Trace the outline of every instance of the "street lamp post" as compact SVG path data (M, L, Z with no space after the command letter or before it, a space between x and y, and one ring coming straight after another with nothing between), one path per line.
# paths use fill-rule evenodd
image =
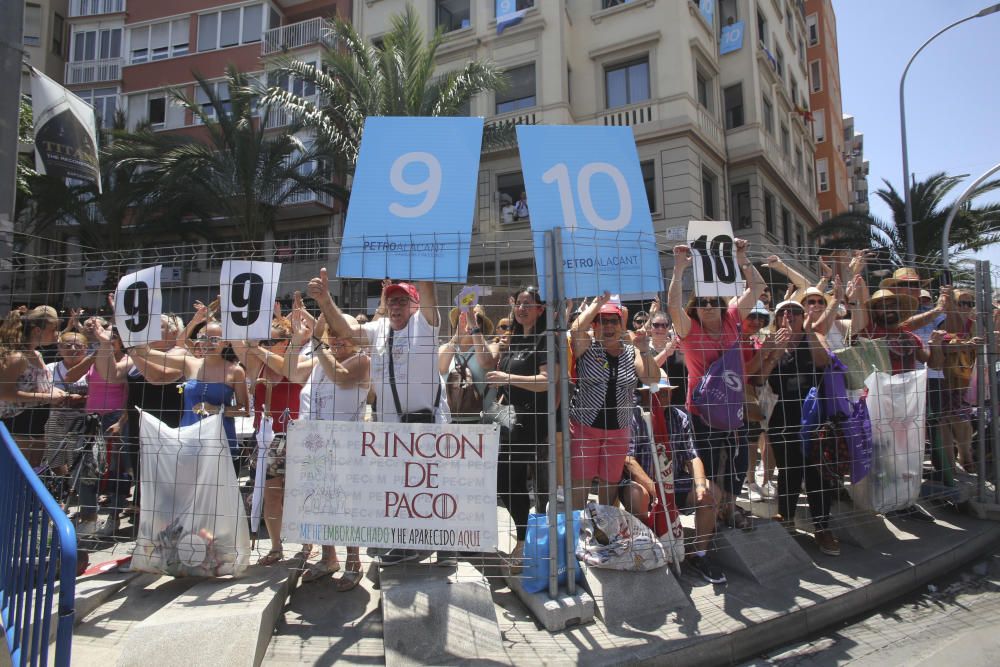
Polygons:
M915 258L910 178L908 156L905 116L904 91L905 79L909 69L917 55L931 42L945 32L965 22L992 14L1000 11L1000 2L953 23L940 30L924 42L913 54L907 63L900 80L899 89L900 124L902 151L903 185L905 208L905 231L907 262L912 264Z
M1000 163L985 172L972 183L965 190L954 203L946 219L942 232L941 244L942 262L946 283L951 285L950 274L949 258L950 242L949 237L951 228L954 220L962 206L974 193L977 188L989 177L1000 170Z

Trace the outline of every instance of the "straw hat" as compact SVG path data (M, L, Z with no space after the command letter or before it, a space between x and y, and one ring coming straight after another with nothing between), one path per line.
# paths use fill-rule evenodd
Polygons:
M902 282L919 282L922 286L927 285L932 281L929 279L922 279L915 268L907 267L902 267L894 271L892 276L881 281L879 285L880 289L889 288L893 287Z
M481 329L484 336L489 336L493 334L495 328L493 321L487 316L484 307L478 304L471 310L475 315L481 317L482 321ZM453 331L456 327L458 322L460 312L458 308L454 306L449 313L449 318L451 325Z
M808 297L815 296L819 296L823 298L828 306L833 298L814 286L810 286L802 293L798 300L800 304L804 305Z
M896 310L901 320L905 320L912 316L917 310L919 306L918 300L908 295L895 293L887 289L879 289L871 298L867 304L869 311L890 309L891 310ZM895 304L895 308L890 304Z

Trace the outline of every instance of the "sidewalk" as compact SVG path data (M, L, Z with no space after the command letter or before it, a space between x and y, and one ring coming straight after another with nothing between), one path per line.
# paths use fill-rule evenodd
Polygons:
M887 523L894 538L868 550L844 543L839 559L822 555L805 533L794 538L812 561L792 575L770 579L765 586L728 570L728 585L712 586L685 569L679 584L693 604L678 612L651 614L615 628L598 618L595 622L551 634L541 627L494 567L487 570L500 635L508 664L613 664L657 661L689 665L733 664L790 643L893 599L985 552L1000 539L1000 523L975 519L945 508L932 509L937 524L897 518ZM219 653L194 649L203 638L183 634L202 632L212 641L234 643L239 632L245 645L260 644L226 664L265 665L316 664L385 664L385 641L398 645L400 638L385 638L376 571L371 570L354 591L338 593L333 579L300 585L288 562L277 569L253 567L239 580L180 580L152 575L118 574L122 586L78 622L73 648L75 665L131 664L129 642L147 643L143 638L171 627L175 655L161 655L160 664L217 665ZM231 600L245 611L250 606L273 606L283 600L290 585L293 590L273 629L265 622L251 632L235 620L241 612L225 601ZM448 636L449 663L469 662L472 656L462 652L468 637ZM253 586L253 582L265 578L288 579L286 588ZM458 581L454 569L435 568L442 577ZM751 548L769 549L766 540L751 541ZM231 622L234 632L219 631ZM114 580L114 572L98 576ZM175 626L187 618L195 623Z

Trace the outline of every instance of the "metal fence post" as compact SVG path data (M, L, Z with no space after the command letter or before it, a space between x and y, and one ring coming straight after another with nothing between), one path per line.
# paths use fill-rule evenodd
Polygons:
M548 368L547 414L549 454L547 463L549 479L549 494L546 513L548 521L549 541L549 594L552 599L558 597L558 554L559 542L557 528L557 509L555 499L556 465L556 415L558 380L556 371L557 363L555 338L557 334L557 302L556 267L553 250L555 243L553 231L545 231L546 282L545 307L548 326L546 333L547 364ZM536 493L536 497L541 501L541 495Z
M982 345L976 348L976 375L977 389L976 402L980 424L978 429L977 450L978 499L982 502L990 502L986 497L986 433L984 420L986 415L987 352ZM983 267L981 261L976 261L974 271L974 284L977 318L977 324L981 331L984 326L988 326L986 312L983 307L984 299Z

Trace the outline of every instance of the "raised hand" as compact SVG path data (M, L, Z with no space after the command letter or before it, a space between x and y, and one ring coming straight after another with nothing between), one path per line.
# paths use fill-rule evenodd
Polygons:
M693 256L690 250L689 246L682 244L674 246L673 250L675 271L681 271L693 265Z
M831 279L833 276L833 270L826 262L824 256L820 255L819 258L821 273L822 278Z
M325 298L329 298L329 282L328 273L326 268L321 268L319 276L311 279L308 283L306 292L308 296L318 301Z
M846 292L845 287L838 273L834 278L833 283L833 292L836 299L842 303L846 300ZM851 282L853 285L853 280Z
M735 253L738 260L746 259L746 254L750 246L750 241L740 238L734 239ZM740 265L745 262L739 261Z

